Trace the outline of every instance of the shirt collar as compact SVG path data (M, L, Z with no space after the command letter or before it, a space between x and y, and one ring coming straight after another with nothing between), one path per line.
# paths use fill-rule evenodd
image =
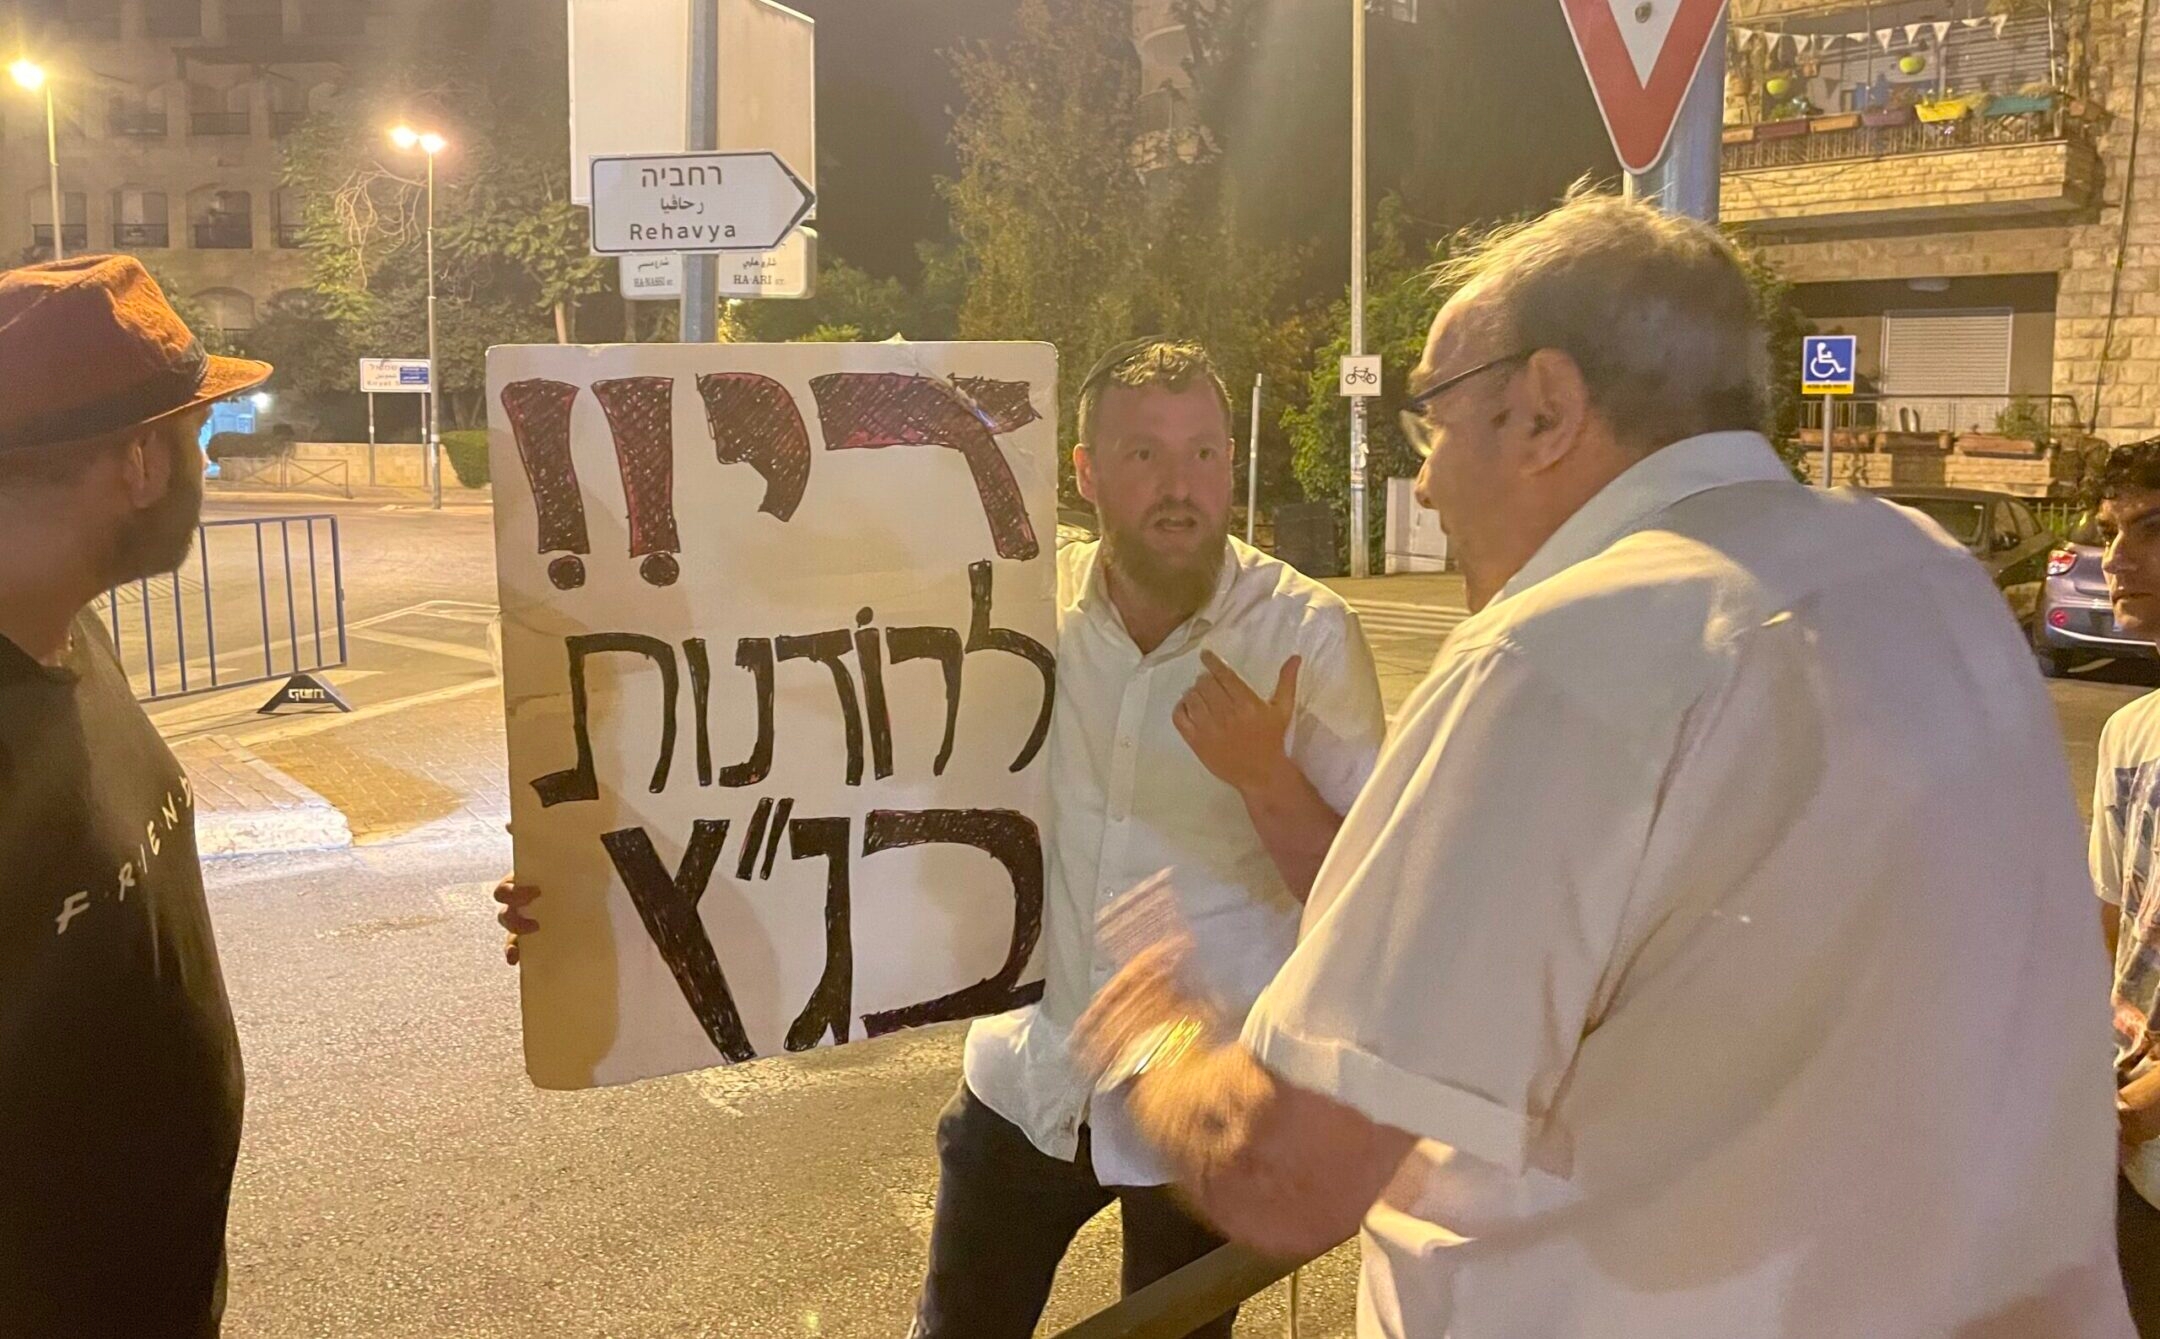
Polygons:
M1694 436L1653 451L1608 484L1573 515L1547 541L1499 593L1496 604L1600 553L1681 501L1708 490L1739 483L1794 480L1791 472L1761 433L1731 430Z

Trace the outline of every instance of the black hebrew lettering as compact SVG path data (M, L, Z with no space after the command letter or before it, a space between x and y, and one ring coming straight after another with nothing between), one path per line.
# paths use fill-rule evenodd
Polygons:
M687 1002L722 1056L733 1063L756 1058L723 971L697 909L722 849L729 825L726 820L696 820L678 870L671 877L644 828L632 828L605 833L601 839L653 942L674 975Z
M866 815L864 856L907 846L946 843L974 846L1000 861L1010 877L1015 905L1012 937L1006 959L996 973L977 984L924 1003L864 1016L866 1035L873 1038L908 1028L1002 1012L1041 999L1044 983L1018 984L1041 933L1044 895L1043 859L1040 833L1034 821L1018 811L987 809L935 809L916 811L876 810Z
M1010 770L1016 773L1022 771L1037 755L1047 738L1055 695L1055 658L1041 643L1017 631L992 626L993 568L989 561L981 561L970 566L971 622L966 651L969 655L988 649L1018 655L1036 666L1044 680L1044 696L1033 731Z
M775 735L775 663L773 642L768 639L745 638L738 641L736 665L752 674L756 707L757 733L751 754L745 761L728 766L719 774L718 783L721 787L740 788L758 784L768 777L772 765Z
M641 185L646 188L659 187L662 183L662 175L658 169L648 167L641 170Z
M868 626L874 619L874 611L867 607L858 611L854 642L863 677L864 696L873 771L878 780L893 776L891 719L884 687L881 647L877 632Z
M748 464L767 484L760 510L784 522L794 515L805 493L813 459L809 434L794 398L782 383L757 373L717 373L698 376L697 387L706 407L708 423L721 464Z
M849 875L850 857L850 822L845 818L794 819L788 826L792 859L825 858L827 865L825 898L826 964L816 989L787 1032L785 1046L791 1052L813 1049L828 1033L837 1045L849 1041L852 1006L852 978L853 956Z
M702 787L712 785L712 759L708 716L711 679L711 669L705 639L693 637L685 640L684 648L690 676L694 711L698 784Z
M936 659L943 668L946 699L945 726L940 750L934 761L933 775L942 776L953 752L960 708L965 647L958 631L947 627L924 626L888 629L886 636L894 666L921 659Z
M736 869L737 881L748 881L753 877L758 853L763 843L773 808L773 802L769 797L760 799L742 844L741 856Z
M779 801L766 834L766 842L760 878L765 879L771 878L782 837L790 826L792 810L794 802L792 798L784 798Z
M661 671L665 704L658 760L649 789L656 794L665 789L676 742L679 673L672 645L662 640L634 633L579 634L566 638L576 758L573 768L539 777L532 784L544 807L570 802L597 800L599 794L590 731L586 662L591 655L613 653L636 653L651 659Z
M853 647L853 640L846 628L831 631L801 636L782 636L774 639L778 660L810 659L825 664L830 671L841 706L847 753L845 783L851 787L862 784L864 757L864 728L852 678L845 659Z
M908 445L947 446L962 453L973 477L998 555L1024 561L1041 552L1020 489L995 437L1030 420L1015 422L1014 399L1026 400L1026 384L971 380L965 385L904 373L832 373L811 379L828 450L871 449ZM986 394L1005 412L1005 419L993 418L979 403Z

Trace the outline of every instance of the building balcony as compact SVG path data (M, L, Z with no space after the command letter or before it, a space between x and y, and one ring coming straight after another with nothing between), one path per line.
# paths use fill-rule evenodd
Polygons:
M114 225L114 246L116 250L163 249L170 246L170 229L167 223L119 223Z
M1992 106L1973 101L1941 120L1924 120L1910 107L1894 111L1853 113L1726 127L1720 209L1725 220L1761 231L1800 232L1863 229L1879 225L2068 214L2089 206L2100 184L2100 161L2085 127L2049 98L2002 98Z
M247 111L211 111L191 113L190 134L197 137L244 137L250 133L250 117Z
M70 254L79 254L88 249L88 229L86 224L69 223L63 225L62 236L65 247ZM49 255L52 247L53 230L50 223L33 225L33 246Z
M202 250L251 249L253 245L252 228L246 220L221 220L193 224L192 239L194 248Z
M162 111L127 110L115 109L108 118L108 129L113 136L127 138L165 138L169 131L169 117Z

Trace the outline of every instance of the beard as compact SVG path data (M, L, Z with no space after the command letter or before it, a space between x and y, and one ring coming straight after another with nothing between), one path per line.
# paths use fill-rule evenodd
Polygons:
M167 445L172 454L172 472L166 495L136 517L131 525L116 536L108 565L110 586L176 571L187 558L198 532L204 501L204 474L193 438L168 438Z
M1102 548L1105 559L1116 573L1160 603L1189 617L1204 607L1215 591L1228 543L1227 517L1211 529L1201 511L1183 503L1162 503L1150 509L1135 526L1114 524L1097 512L1103 530ZM1205 531L1202 542L1190 556L1167 556L1150 548L1146 531L1153 522L1171 517L1188 518Z

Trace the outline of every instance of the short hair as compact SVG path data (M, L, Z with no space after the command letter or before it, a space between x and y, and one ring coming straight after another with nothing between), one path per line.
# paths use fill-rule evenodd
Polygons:
M1132 341L1115 347L1096 365L1080 388L1077 413L1079 444L1089 446L1103 396L1112 388L1140 389L1156 387L1176 394L1201 381L1213 389L1228 426L1234 418L1227 387L1206 350L1196 343L1152 338Z
M1502 328L1489 357L1551 348L1567 354L1582 371L1594 407L1623 442L1643 452L1713 430L1764 430L1769 416L1767 334L1753 286L1733 247L1710 226L1579 186L1561 205L1536 219L1494 231L1435 270L1435 289L1457 290L1489 303Z
M2083 489L2085 506L2096 510L2101 503L2132 491L2160 491L2160 436L2112 447L2102 454L2089 471Z

